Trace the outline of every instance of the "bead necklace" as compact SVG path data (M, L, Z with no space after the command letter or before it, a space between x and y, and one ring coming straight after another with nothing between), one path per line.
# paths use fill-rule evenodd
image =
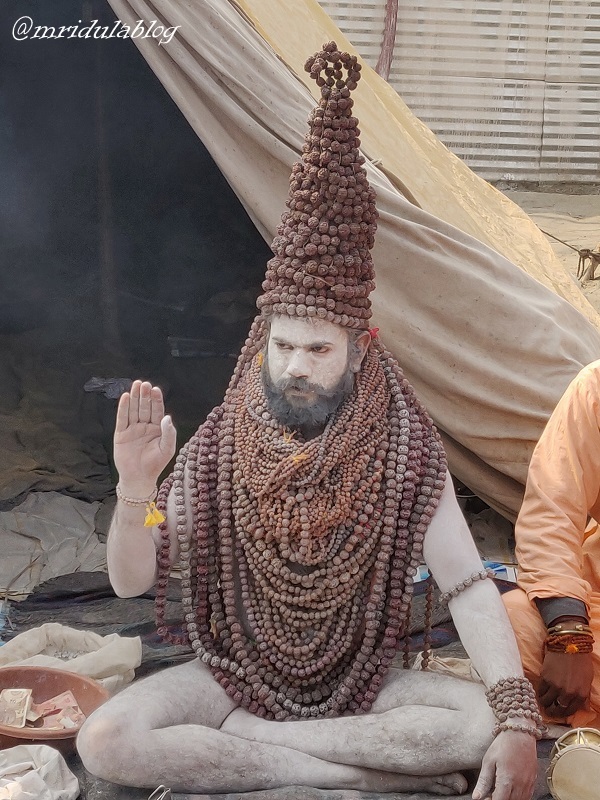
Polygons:
M444 486L446 462L439 436L392 356L374 341L357 376L355 390L335 413L321 436L306 442L291 436L271 416L262 391L259 362L255 357L266 341L264 322L259 318L254 324L224 400L178 455L173 474L160 487L156 505L164 512L169 492L173 490L181 564L182 604L188 642L234 701L257 715L280 720L368 712L384 676L408 631L413 579L421 559L424 535ZM169 533L163 523L156 607L159 632L171 641L184 640L169 633L164 620L169 564Z

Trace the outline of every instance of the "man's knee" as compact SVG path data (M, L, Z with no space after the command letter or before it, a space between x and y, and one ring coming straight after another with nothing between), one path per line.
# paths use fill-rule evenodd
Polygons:
M530 647L533 642L537 643L543 642L546 636L546 628L536 606L522 589L515 589L501 595L521 651L526 643Z
M80 757L86 769L95 776L108 780L119 782L120 766L135 737L132 732L131 719L121 713L106 713L106 708L101 711L91 715L83 725L77 737L76 746Z
M517 588L503 594L502 599L513 627L516 631L522 627L527 619L533 614L537 613L536 609L528 598L526 593L521 589Z
M544 644L547 634L546 628L534 602L529 599L524 591L519 588L506 593L502 597L517 641L525 676L535 683L540 676L544 657Z

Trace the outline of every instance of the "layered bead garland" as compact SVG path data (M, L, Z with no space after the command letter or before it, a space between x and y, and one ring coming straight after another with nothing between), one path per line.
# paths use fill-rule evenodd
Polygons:
M265 341L264 323L258 318L244 348L223 404L215 410L178 456L174 472L161 487L156 503L164 511L169 491L173 491L182 574L182 601L187 637L194 650L237 704L260 716L280 720L369 712L389 666L407 633L413 578L421 561L423 539L445 483L446 460L439 436L392 356L374 341L357 378L355 390L330 420L321 436L305 442L281 428L270 414L262 390L259 361L254 357ZM160 634L175 641L163 622L169 567L169 535L164 524L156 606Z

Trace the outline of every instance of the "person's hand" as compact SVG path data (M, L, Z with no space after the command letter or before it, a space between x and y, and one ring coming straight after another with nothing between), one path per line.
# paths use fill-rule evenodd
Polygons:
M564 719L571 715L584 706L589 697L593 676L592 653L561 653L547 652L544 659L537 691L540 704L548 716L559 719Z
M472 795L474 800L531 800L537 777L537 754L535 738L528 733L510 730L499 733L485 754L478 780ZM519 718L520 723L525 721Z
M121 490L126 497L146 497L152 492L161 473L173 457L176 447L176 430L169 416L165 416L163 399L161 390L147 382L137 380L132 383L131 390L121 396L118 406L114 439L114 457L115 465L119 473Z

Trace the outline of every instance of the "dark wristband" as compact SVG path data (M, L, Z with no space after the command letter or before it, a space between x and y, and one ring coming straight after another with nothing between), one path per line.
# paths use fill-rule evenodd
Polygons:
M535 602L539 612L546 626L550 626L560 617L578 617L588 622L588 617L586 605L580 600L568 597L554 597L552 598L535 598Z

